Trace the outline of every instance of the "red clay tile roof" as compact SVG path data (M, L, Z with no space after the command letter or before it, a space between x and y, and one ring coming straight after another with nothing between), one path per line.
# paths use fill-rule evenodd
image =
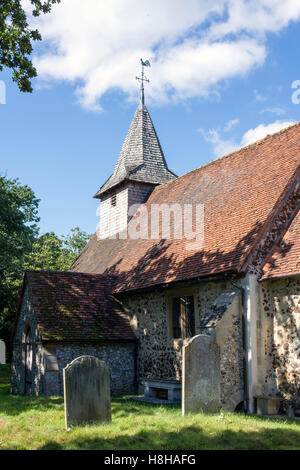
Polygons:
M298 213L292 222L289 228L278 245L273 251L263 268L264 273L261 279L262 280L284 277L298 274L300 276L300 211Z
M146 203L148 208L153 204L169 203L196 204L202 203L205 207L205 237L203 250L187 251L185 240L98 240L94 235L71 268L72 271L84 272L105 273L116 277L116 291L126 291L230 271L236 271L247 256L249 251L267 222L277 201L285 191L299 170L300 156L300 122L258 142L212 162L185 175L155 188ZM135 223L133 218L130 223Z
M86 341L97 340L120 341L131 341L136 339L132 330L119 302L111 294L109 280L102 275L94 275L68 272L26 271L25 280L28 284L31 291L34 310L37 320L39 330L43 340L75 340Z

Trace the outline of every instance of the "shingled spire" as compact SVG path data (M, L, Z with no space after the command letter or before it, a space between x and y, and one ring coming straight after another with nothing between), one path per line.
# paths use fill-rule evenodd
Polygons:
M149 113L145 105L144 90L144 81L149 82L144 73L144 67L150 66L150 62L141 60L142 68L141 78L136 77L140 82L140 102L126 137L113 173L101 187L94 197L101 199L103 194L126 180L131 180L155 185L163 183L177 176L169 170L157 135Z
M100 216L100 231L105 237L119 231L125 227L129 221L128 212L130 207L134 204L142 204L151 192L155 186L163 183L169 180L176 178L175 174L169 170L157 135L149 113L145 105L144 90L144 82L148 81L144 76L143 67L148 63L141 60L142 64L142 72L140 98L140 102L135 114L124 142L113 173L100 188L94 197L101 199Z
M169 170L158 138L149 113L145 105L141 102L135 114L121 151L113 173L101 187L94 197L101 198L104 193L126 180L131 180L143 183L149 183L155 185L163 183L176 177L174 173Z

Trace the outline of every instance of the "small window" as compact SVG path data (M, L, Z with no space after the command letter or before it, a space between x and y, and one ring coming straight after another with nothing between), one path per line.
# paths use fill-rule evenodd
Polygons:
M117 202L116 195L116 193L113 193L111 197L111 206L116 206Z
M181 304L180 299L181 298L177 297L172 299L172 317L173 337L175 338L179 338L182 336L181 327Z
M176 339L179 338L184 338L193 337L195 334L195 326L194 303L194 295L188 295L190 296L172 297L171 302L171 336Z

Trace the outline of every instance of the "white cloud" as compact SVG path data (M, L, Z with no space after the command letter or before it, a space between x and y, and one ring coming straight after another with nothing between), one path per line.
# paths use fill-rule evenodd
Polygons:
M300 12L300 4L298 0L228 0L228 15L225 20L212 25L210 29L210 35L216 37L221 38L229 34L237 34L245 32L263 38L267 32L276 32L287 26L290 21L299 19Z
M260 113L260 114L265 113L270 113L278 115L282 115L286 113L285 109L279 107L276 107L272 108L266 108L261 110Z
M229 121L225 124L224 129L224 131L227 132L229 131L234 127L239 124L240 120L238 119L233 119Z
M215 157L220 157L230 153L237 149L238 147L237 143L232 139L223 139L219 130L215 129L211 129L207 131L202 130L204 129L199 129L203 136L205 140L213 145L213 152Z
M224 80L243 75L264 63L267 54L266 33L278 31L292 21L300 18L300 5L298 0L216 0L209 2L202 0L189 0L188 5L181 0L117 0L104 2L97 0L63 0L59 5L55 5L51 13L32 20L33 24L39 28L48 47L39 49L34 59L40 79L48 81L61 80L73 83L81 105L88 109L100 108L101 97L110 90L119 89L131 99L137 98L137 85L134 79L140 70L138 59L142 57L150 59L154 69L149 72L151 83L147 90L147 98L154 101L180 100L215 93ZM24 5L29 9L28 0L23 0Z
M258 101L262 102L267 100L267 97L259 93L258 90L254 90L254 93L256 101Z
M245 132L242 137L240 142L234 139L228 139L222 137L222 130L218 129L211 129L207 131L200 129L199 130L202 134L205 140L213 145L213 152L215 157L220 157L257 141L264 138L269 134L275 133L293 124L293 121L280 121L278 120L270 124L261 124L256 127ZM223 131L226 131L226 124Z
M241 146L243 147L263 138L269 134L272 134L281 130L293 124L293 121L280 121L278 120L268 125L262 124L258 125L255 129L249 129L243 136L241 140Z

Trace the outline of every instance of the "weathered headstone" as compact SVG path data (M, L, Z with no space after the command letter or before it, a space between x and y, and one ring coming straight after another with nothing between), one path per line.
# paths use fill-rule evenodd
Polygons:
M110 385L110 378L109 369L106 363L92 356L80 356L74 360L63 369L64 387L65 421L66 427L82 425L95 422L107 422L111 420Z
M4 341L1 341L0 339L0 364L5 364L6 362L6 350Z
M217 412L220 408L220 359L219 348L212 337L207 335L197 335L191 339L183 349L183 366L182 389L182 413L183 417L187 413L208 412Z

